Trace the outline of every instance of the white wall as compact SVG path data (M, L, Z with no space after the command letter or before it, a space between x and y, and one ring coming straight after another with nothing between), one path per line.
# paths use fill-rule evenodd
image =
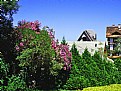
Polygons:
M75 43L78 50L81 55L84 51L86 47L87 49L88 47L88 51L92 54L94 54L95 51L98 51L99 48L103 48L104 51L105 43L106 42L98 41L67 41L68 45L69 45L69 49L71 49L72 45ZM96 45L97 45L97 46L96 47Z

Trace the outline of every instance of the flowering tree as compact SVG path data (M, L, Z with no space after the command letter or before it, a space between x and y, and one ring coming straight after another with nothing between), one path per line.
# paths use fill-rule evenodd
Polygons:
M38 27L40 27L40 23L38 21L32 22L27 22L24 20L25 21L20 21L18 25L18 29L16 30L17 34L18 42L17 40L16 46L16 50L18 53L17 60L21 61L20 62L19 66L23 68L25 73L26 70L31 79L29 79L30 81L35 80L36 82L39 81L38 84L42 84L41 85L41 88L45 86L45 85L49 87L49 85L52 83L48 83L49 80L56 79L52 77L59 75L58 74L59 70L62 70L69 71L71 66L71 53L69 50L68 45L59 44L57 39L55 42L54 33L53 35L53 30L46 26L41 29ZM40 82L41 79L41 83Z

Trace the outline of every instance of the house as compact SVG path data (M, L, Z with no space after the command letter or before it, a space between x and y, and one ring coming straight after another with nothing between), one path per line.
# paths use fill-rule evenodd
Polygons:
M73 44L75 43L76 47L79 52L80 56L84 51L86 47L88 50L91 54L92 55L96 52L94 51L99 51L104 52L105 42L101 41L67 41L68 45L69 45L69 49L71 49Z
M96 41L96 33L94 31L90 30L87 30L83 31L83 32L80 37L79 37L77 41Z
M68 44L70 49L71 49L72 45L75 43L76 46L78 51L79 51L80 55L81 54L84 52L85 48L87 48L89 52L93 55L95 52L96 51L102 50L100 51L104 52L105 42L99 41L96 40L96 33L94 31L90 30L86 30L82 32L82 33L79 37L77 41L67 41Z
M108 44L108 48L107 51L108 49L108 54L109 58L116 58L120 57L120 55L114 52L114 50L116 46L116 40L119 38L121 38L121 24L116 25L118 26L112 25L113 26L108 26L106 29L106 36Z

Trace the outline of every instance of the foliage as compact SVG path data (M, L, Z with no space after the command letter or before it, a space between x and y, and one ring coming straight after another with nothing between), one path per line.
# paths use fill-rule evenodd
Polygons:
M67 45L65 38L64 36L61 43L61 44L66 45Z
M8 69L8 65L6 64L5 63L2 56L2 53L0 51L0 79L2 79L7 76Z
M121 84L110 84L112 85L105 86L93 87L84 88L82 91L121 91Z
M27 89L27 87L25 83L22 79L23 78L18 77L20 76L14 76L14 75L11 77L6 77L7 81L8 79L7 85L1 85L0 88L1 91L19 91ZM3 80L2 80L3 82L5 81Z
M10 67L9 75L10 74L15 73L15 69L14 68L18 69L17 68L17 64L18 63L15 63L16 54L14 51L15 44L15 40L16 40L14 32L13 23L12 24L13 20L13 16L12 18L13 14L15 14L18 10L18 2L15 0L9 1L11 0L7 1L2 0L0 3L0 51L2 52L4 59L6 63L9 63ZM15 66L14 64L16 64Z
M3 90L4 84L5 86L7 82L6 77L8 73L9 68L8 70L8 64L6 64L4 60L1 52L0 53L0 90Z
M24 81L18 76L19 77L15 76L9 77L8 73L9 71L9 69L8 64L5 63L3 59L2 54L0 54L0 90L3 91L3 90L6 91L12 91L21 90L27 88L24 86L26 86Z
M114 53L119 54L117 55L121 54L121 38L119 38L115 40L116 44L115 43Z
M115 66L118 70L118 72L115 72L117 77L116 77L118 81L117 83L121 84L121 59L119 58L117 59L115 59L114 62Z
M57 80L59 75L60 75L60 71L64 70L66 71L70 70L71 56L71 54L67 45L60 44L59 46L58 41L55 41L54 39L53 30L46 26L41 29L39 28L40 24L38 21L32 22L27 22L24 20L25 21L20 21L18 26L18 30L16 30L17 35L16 35L18 38L18 40L16 44L16 51L18 52L17 61L18 59L20 63L19 66L23 68L22 69L23 75L25 79L28 83L26 84L31 85L33 80L36 82L36 86L38 86L42 89L48 88L48 89L53 87L56 83L55 79L56 80ZM54 84L51 84L52 83Z
M81 56L80 56L79 52L78 52L75 44L73 44L71 49L72 55L72 66L69 76L69 78L66 83L63 87L65 89L71 89L72 90L77 89L81 89L87 86L89 82L88 79L83 76L82 77L80 70L81 72L80 66L82 66L80 63Z
M120 72L121 70L121 59L119 58L117 59L115 59L114 62L115 66L117 67Z
M66 85L64 85L64 89L82 89L86 87L95 86L109 85L110 84L120 83L121 78L120 74L121 74L120 70L119 72L116 67L112 62L106 60L108 59L105 58L101 56L103 55L100 55L100 52L95 52L95 53L92 57L91 55L88 51L87 47L81 57L79 54L79 53L76 48L75 43L72 47L71 52L72 50L72 67L70 75L68 80L67 81Z
M8 86L5 87L7 91L15 91L20 90L18 91L22 90L25 90L27 88L25 82L18 76L13 76L9 78L8 79Z

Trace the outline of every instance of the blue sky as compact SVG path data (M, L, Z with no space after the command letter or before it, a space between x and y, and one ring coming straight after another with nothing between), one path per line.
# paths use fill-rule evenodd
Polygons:
M38 20L41 22L42 26L42 27L47 25L55 30L55 35L56 39L62 40L62 37L65 36L66 40L70 41L74 41L78 39L78 38L84 30L89 29L94 30L97 34L97 39L101 41L105 41L106 40L105 35L106 37L106 27L114 24L116 25L121 24L121 0L19 0L19 3L20 7L18 12L14 16L14 25L17 25L17 22L24 19L28 21L33 21Z

